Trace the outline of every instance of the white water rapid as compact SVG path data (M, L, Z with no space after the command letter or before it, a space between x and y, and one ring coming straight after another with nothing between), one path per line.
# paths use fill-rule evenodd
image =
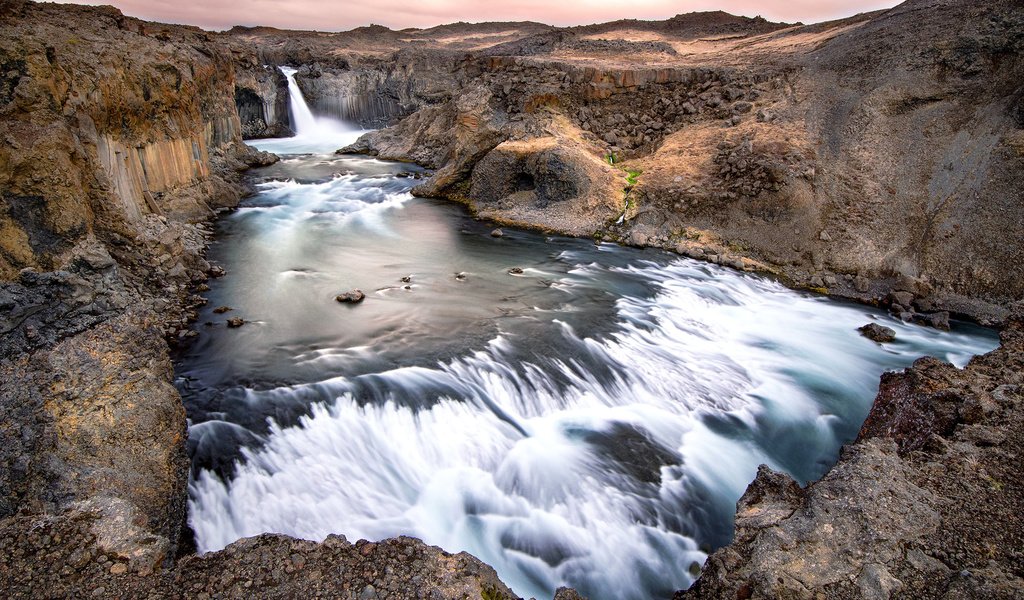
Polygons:
M451 551L467 550L492 566L519 595L548 599L558 585L572 585L593 600L667 598L692 582L691 566L730 538L736 501L763 462L804 482L821 476L861 426L884 370L904 367L926 353L961 364L997 345L992 333L957 323L951 333L910 325L870 309L789 290L776 282L668 254L506 229L500 239L453 204L411 197L416 168L327 153L342 144L319 136L322 123L295 109L299 137L260 142L258 147L296 154L254 175L260 193L222 221L211 255L229 274L213 282L195 346L177 362L177 382L189 411L193 478L190 485L190 520L200 552L217 550L244 536L274 531L317 541L332 533L375 540L406 533ZM855 329L872 320L897 330L897 342L881 345L861 337ZM360 305L338 305L333 295L358 286L368 294ZM233 314L246 318L245 327L228 330L222 322ZM212 312L219 304L234 308L227 315ZM293 103L304 106L294 86Z

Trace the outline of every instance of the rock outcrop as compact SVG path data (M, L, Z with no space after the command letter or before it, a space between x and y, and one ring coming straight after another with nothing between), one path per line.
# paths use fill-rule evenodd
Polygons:
M356 89L339 81L376 81L370 93L401 99L388 118L416 109L391 128L370 133L349 149L422 164L438 170L417 192L477 202L469 191L475 167L500 143L526 144L575 131L592 157L615 164L621 183L602 190L603 199L593 201L589 221L601 224L601 237L737 262L743 258L798 285L875 303L894 291L909 293L931 307L996 323L1006 315L1003 305L1023 295L1020 250L1024 245L1021 138L1022 20L1012 2L993 0L968 5L951 1L912 0L893 9L810 26L796 26L711 14L682 16L665 23L621 22L585 28L519 32L519 38L488 44L479 38L456 62L442 42L392 36L400 52L374 55L373 67L362 67L358 35L334 34L334 60L346 66L310 70L317 77L299 80L314 98ZM637 45L630 54L603 50L639 31L658 42ZM605 206L621 205L628 190L624 223L608 218ZM402 89L433 88L438 94L387 93L396 80ZM520 221L518 204L511 203L505 218ZM268 42L251 34L246 40L261 47Z

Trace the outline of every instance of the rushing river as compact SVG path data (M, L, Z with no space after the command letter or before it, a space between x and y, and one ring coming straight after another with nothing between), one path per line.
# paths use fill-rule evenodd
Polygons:
M210 256L229 271L212 285L195 344L177 363L178 382L190 415L191 521L200 551L214 551L242 537L273 531L318 540L332 533L375 540L406 533L451 551L467 550L487 563L520 595L549 599L558 585L571 585L593 599L664 598L692 583L691 565L730 539L735 502L763 462L804 482L820 477L860 428L882 373L929 353L960 365L997 345L993 333L958 323L950 333L900 323L873 310L788 290L774 281L667 254L507 229L501 238L453 204L411 197L413 167L329 153L356 136L332 122L307 123L305 136L257 144L287 156L280 163L254 173L260 192L222 220ZM883 346L861 337L855 328L872 320L896 329L898 341ZM338 304L333 296L358 287L368 295L360 305ZM241 329L224 327L232 315L247 320Z

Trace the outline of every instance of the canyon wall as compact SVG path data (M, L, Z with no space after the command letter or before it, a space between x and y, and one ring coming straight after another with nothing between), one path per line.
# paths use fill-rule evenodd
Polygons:
M171 381L172 370L164 335L186 325L187 288L210 267L202 257L207 231L196 224L209 218L214 207L233 205L241 196L238 172L258 158L241 143L241 126L232 100L234 83L232 58L200 29L158 25L127 18L114 9L5 2L0 13L0 123L4 133L0 151L0 302L5 310L0 320L0 407L3 454L0 463L0 519L83 510L94 514L94 529L112 551L131 558L141 570L151 570L176 554L185 516L185 414Z
M464 200L488 217L526 223L524 201L549 210L559 203L508 194L502 205L469 192L475 166L498 144L557 135L574 138L592 156L609 163L621 183L581 219L593 235L639 245L655 245L735 266L756 266L800 285L868 301L882 302L890 292L911 293L916 304L907 313L943 309L994 322L1006 314L1002 306L1024 294L1020 249L1024 246L1024 192L1018 175L1023 165L1021 16L1010 3L997 1L971 4L914 0L891 10L813 26L767 27L754 20L735 22L729 38L693 37L685 29L650 26L665 42L600 41L584 27L466 53L454 74L437 79L439 85L455 78L451 100L421 104L420 110L388 129L373 132L348 149L400 160L414 160L438 171L417 193ZM629 23L621 37L635 36L641 23ZM602 55L602 42L616 51Z

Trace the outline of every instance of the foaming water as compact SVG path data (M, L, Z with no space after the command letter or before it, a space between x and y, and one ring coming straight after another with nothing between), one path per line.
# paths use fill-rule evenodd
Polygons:
M501 239L453 205L410 197L410 179L394 177L409 167L362 159L315 156L292 157L258 174L260 194L223 221L212 254L229 272L214 284L198 343L178 363L178 383L189 410L193 471L189 517L201 552L213 551L245 536L272 531L317 540L338 532L352 539L413 535L451 551L467 550L488 563L519 595L549 598L558 585L571 585L593 599L666 597L692 583L691 563L702 563L708 549L729 542L735 502L762 462L806 482L822 475L865 418L882 371L905 366L927 353L959 364L997 345L992 333L960 324L949 333L908 325L861 307L794 292L772 281L669 255L506 229ZM871 320L896 329L898 342L882 346L860 336L855 328ZM356 287L368 293L362 305L339 305L332 296ZM221 322L234 314L250 322L230 331ZM230 314L213 314L213 306L232 305Z

